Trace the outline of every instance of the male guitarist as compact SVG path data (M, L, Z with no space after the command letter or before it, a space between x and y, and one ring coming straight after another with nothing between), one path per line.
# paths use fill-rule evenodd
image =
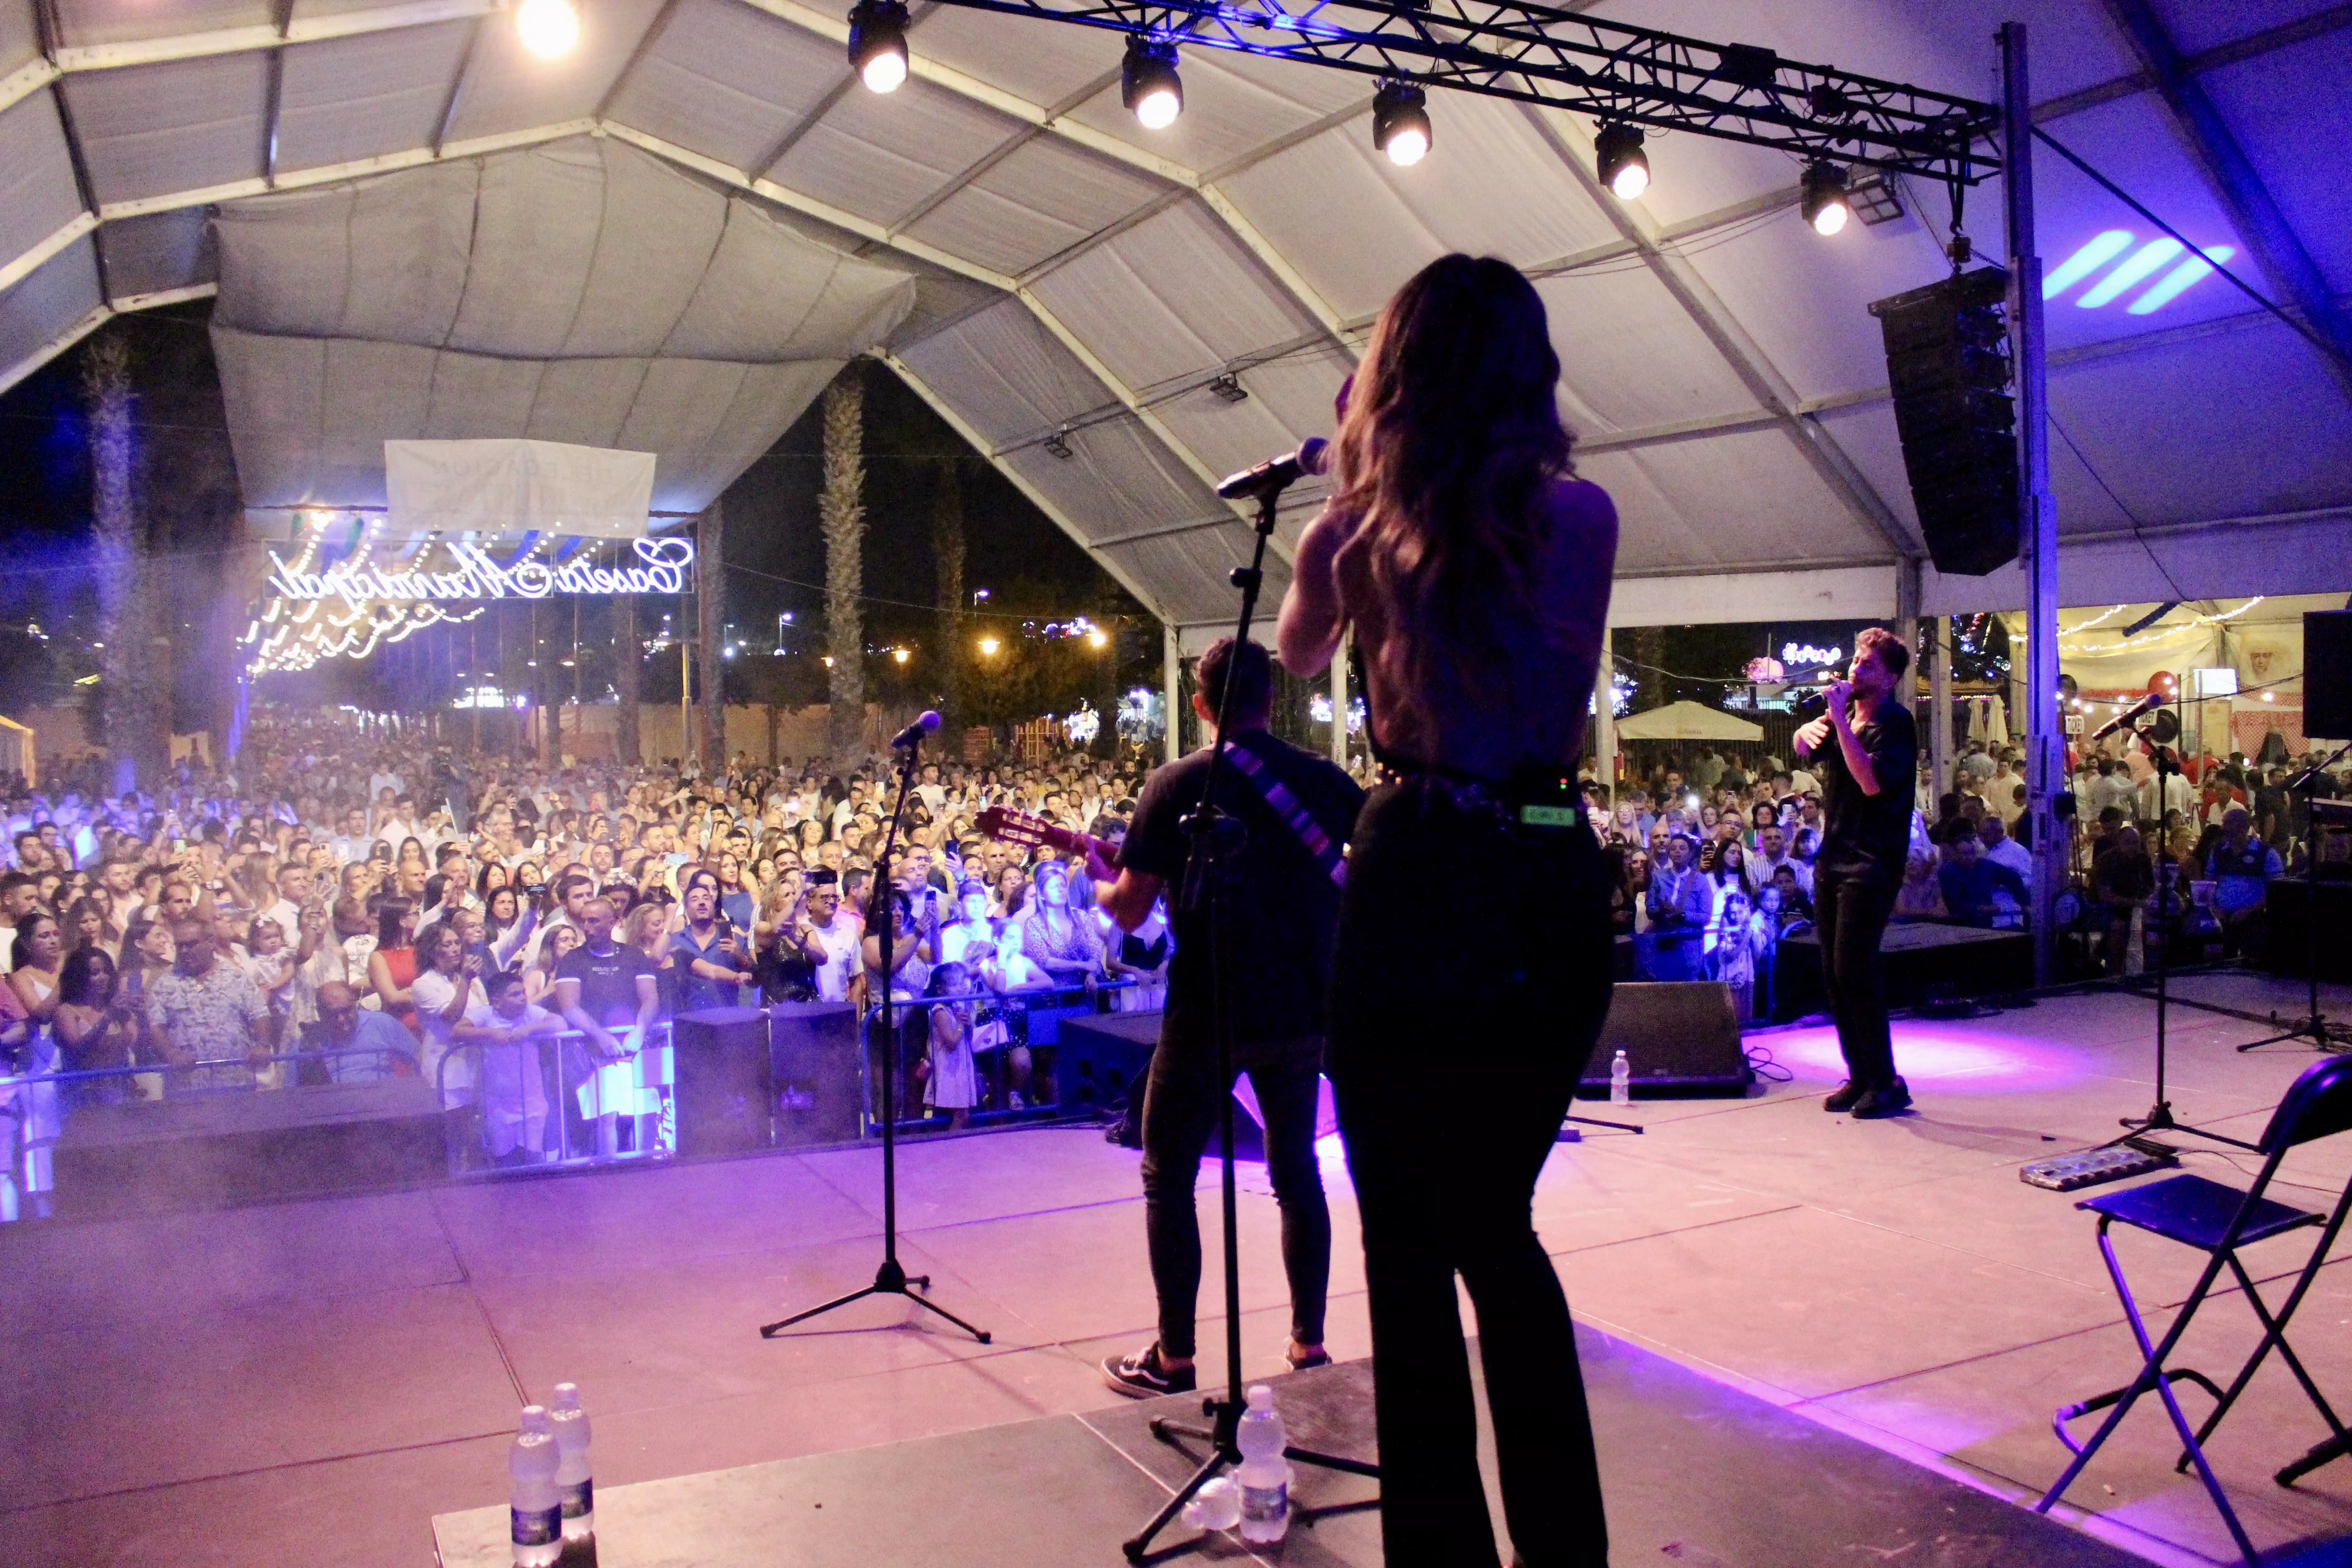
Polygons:
M1344 870L1341 852L1364 795L1339 767L1276 740L1265 731L1271 699L1270 658L1263 646L1222 638L1200 658L1194 711L1213 727L1232 682L1231 732L1216 804L1246 827L1246 846L1228 862L1225 988L1237 1069L1248 1070L1263 1113L1268 1165L1282 1217L1282 1247L1294 1312L1287 1360L1295 1369L1328 1363L1322 1342L1331 1232L1314 1147L1328 973ZM1174 946L1165 1020L1144 1093L1142 1130L1148 1248L1160 1305L1158 1340L1131 1355L1106 1359L1103 1372L1112 1390L1139 1397L1194 1391L1195 1316L1202 1258L1193 1194L1200 1163L1233 1082L1218 1081L1206 910L1171 910ZM1114 870L1097 850L1087 855L1099 904L1125 931L1142 924L1164 888L1181 883L1192 846L1182 822L1201 802L1213 750L1207 746L1153 772L1146 784Z

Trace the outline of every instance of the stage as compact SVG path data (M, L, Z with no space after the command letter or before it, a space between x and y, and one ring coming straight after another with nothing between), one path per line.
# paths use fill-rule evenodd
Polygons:
M1102 1389L1093 1362L1150 1336L1137 1157L1087 1130L1044 1128L908 1145L900 1160L904 1255L946 1305L994 1331L987 1347L874 1300L771 1342L757 1324L870 1279L878 1251L878 1151L785 1154L0 1232L0 1287L11 1363L0 1483L11 1563L232 1565L312 1561L418 1568L435 1560L435 1519L499 1504L515 1405L569 1377L584 1388L615 1553L670 1500L767 1476L775 1498L887 1497L891 1530L861 1561L971 1560L1011 1545L1027 1564L1118 1562L1117 1540L1149 1507L1173 1459L1130 1465L1143 1414ZM2062 1468L2050 1410L2124 1380L2135 1361L2084 1214L2015 1178L2020 1162L2096 1142L2152 1099L2154 1004L2103 992L1969 1021L1899 1024L1895 1039L1918 1113L1876 1124L1822 1115L1818 1099L1839 1077L1828 1033L1800 1028L1750 1036L1796 1075L1741 1100L1640 1101L1623 1115L1648 1130L1559 1146L1538 1190L1535 1219L1587 1329L1621 1563L1664 1560L1745 1568L1873 1559L1922 1528L1928 1502L1961 1509L1951 1530L1892 1561L1980 1564L2065 1562L2005 1500L2034 1493ZM2321 1434L2284 1370L2268 1367L2219 1434L2210 1454L2269 1561L2326 1561L2352 1539L2352 1463L2282 1490L2268 1476ZM2221 1525L2195 1483L2174 1475L2161 1415L2143 1407L2076 1486L2068 1517L2084 1561L2228 1562ZM2229 1049L2268 1030L2222 1012L2181 1007L2173 1015L2172 1095L2180 1115L2251 1139L2308 1053ZM1244 1167L1243 1330L1250 1375L1275 1373L1286 1325L1272 1199ZM2352 1404L2352 1273L2329 1268L2295 1325L2297 1346L2330 1398ZM1324 1163L1337 1227L1330 1342L1343 1363L1369 1354L1354 1211L1336 1143ZM2200 1315L2188 1360L2209 1372L2233 1369L2258 1333L2242 1302L2220 1296ZM2300 1013L2300 984L2229 973L2181 981L2185 996L2244 1011ZM2132 1235L2118 1243L2145 1298L2178 1299L2195 1258ZM1369 1513L1326 1514L1290 1551L1365 1562ZM2290 1159L2287 1178L2338 1190L2352 1170L2352 1142L2340 1136ZM1729 1510L1696 1477L1769 1476L1780 1452L1798 1457L1752 1508ZM2292 1272L2307 1243L2285 1237L2248 1253L2266 1276ZM2221 1153L2195 1153L2186 1168L2236 1180ZM2352 1017L2352 993L2326 988L2323 1005ZM1203 1303L1222 1289L1212 1252Z

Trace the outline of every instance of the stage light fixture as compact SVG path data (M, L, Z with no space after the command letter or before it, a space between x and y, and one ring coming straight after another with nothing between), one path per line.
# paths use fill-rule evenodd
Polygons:
M1628 124L1619 123L1603 126L1595 140L1599 181L1622 200L1633 200L1643 196L1650 182L1650 170L1643 146L1643 132Z
M1825 160L1816 160L1807 164L1801 183L1801 211L1805 221L1819 234L1827 237L1841 232L1852 215L1843 168Z
M1068 442L1069 427L1064 426L1046 437L1042 444L1044 450L1059 460L1069 460L1073 456L1073 450Z
M1237 403L1248 400L1249 393L1238 381L1237 375L1229 372L1216 376L1209 384L1208 390L1220 400L1229 403Z
M1122 68L1122 102L1146 129L1160 130L1172 124L1182 110L1182 89L1177 68L1177 48L1172 42L1136 36L1129 37Z
M515 14L519 38L528 50L540 58L551 59L568 53L577 42L580 27L579 16L571 0L523 0Z
M850 61L867 89L877 93L892 92L905 81L908 72L905 31L908 24L908 11L901 0L859 0L849 15L850 34L847 47Z
M1393 79L1381 81L1374 100L1373 138L1376 148L1385 153L1393 163L1409 167L1420 162L1429 150L1433 138L1423 89L1414 83Z

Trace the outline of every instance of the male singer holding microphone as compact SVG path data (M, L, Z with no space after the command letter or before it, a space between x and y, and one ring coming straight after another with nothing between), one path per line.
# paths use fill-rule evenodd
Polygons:
M1811 758L1822 784L1824 827L1814 868L1817 926L1826 991L1850 1078L1824 1101L1824 1110L1867 1120L1895 1115L1912 1104L1908 1087L1895 1070L1880 945L1906 867L1917 752L1914 718L1895 694L1910 661L1907 647L1889 630L1873 626L1859 632L1847 679L1832 683L1826 694L1827 712L1799 729L1794 739L1799 756Z
M1324 999L1339 900L1339 854L1364 795L1337 765L1279 741L1266 731L1271 699L1271 658L1262 645L1223 638L1202 655L1193 707L1205 727L1213 726L1231 683L1231 734L1217 804L1246 827L1245 847L1229 863L1225 988L1237 1069L1247 1069L1262 1111L1268 1167L1281 1215L1282 1249L1294 1311L1286 1360L1294 1369L1328 1363L1322 1342L1331 1233L1314 1145L1323 1048ZM1198 1169L1232 1081L1218 1081L1207 910L1187 910L1173 897L1169 918L1175 940L1165 1021L1143 1095L1142 1138L1148 1247L1159 1303L1159 1338L1138 1352L1103 1362L1108 1386L1134 1398L1194 1391L1194 1329L1202 1257L1194 1195ZM1096 853L1087 861L1099 905L1125 931L1142 924L1165 887L1181 887L1192 845L1182 822L1201 802L1213 752L1207 745L1150 775L1115 869Z

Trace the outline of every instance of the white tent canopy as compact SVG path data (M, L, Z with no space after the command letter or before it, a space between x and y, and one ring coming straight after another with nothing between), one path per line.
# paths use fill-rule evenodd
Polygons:
M1681 700L1617 721L1614 732L1620 741L1691 740L1754 742L1765 738L1762 727L1692 700Z
M249 495L281 500L361 474L341 443L373 420L385 435L520 435L658 425L660 434L593 438L666 453L740 454L826 358L785 359L748 302L723 342L681 331L700 306L612 291L582 258L608 195L665 190L653 167L725 197L725 236L745 230L744 287L805 288L783 231L917 279L917 300L878 351L1110 571L1188 637L1213 636L1249 533L1212 479L1329 427L1329 403L1382 299L1417 267L1449 248L1501 255L1535 275L1550 310L1582 471L1615 494L1622 518L1619 625L1890 615L1905 564L1922 561L1868 301L1939 277L1949 214L1940 189L1898 182L1905 216L1823 240L1799 221L1791 158L1687 134L1653 134L1649 195L1620 203L1595 185L1589 120L1437 90L1431 156L1400 170L1371 149L1368 79L1195 47L1183 51L1187 112L1167 132L1147 132L1119 106L1116 35L946 6L918 13L908 83L886 98L858 89L843 57L844 0L583 0L581 47L554 63L531 58L490 0L44 0L46 35L29 0L0 0L0 384L22 375L115 311L221 289L224 356ZM1994 25L2015 16L2032 27L2038 121L2276 297L2298 276L2340 296L2352 286L2352 217L2337 185L2352 28L2328 0L2219 6L2146 0L2235 140L2233 165L2154 87L2155 74L2101 0L1616 0L1604 15L1972 96L1990 92ZM2352 506L2352 376L2217 278L2148 312L2084 284L2051 304L2053 449L2067 603L2339 590ZM545 175L495 260L517 344L436 338L317 311L313 291L245 290L245 237L313 201L322 214L394 204L401 233L447 233L441 217L522 167ZM2155 232L2112 197L2049 154L2038 161L2042 253L2053 268L2104 231ZM757 394L583 395L572 353L676 367L721 364ZM1927 570L1918 601L1927 611L2021 605L2020 574L1945 580ZM706 227L630 278L681 287L715 252ZM352 341L395 342L381 392L337 384ZM334 424L314 453L271 439L315 395ZM455 374L467 389L446 407L498 427L451 431L416 384ZM1969 194L1967 227L1999 255L1999 182ZM2239 233L2243 168L2283 226ZM429 266L379 302L431 320ZM711 460L672 499L689 503L728 475ZM532 309L554 282L576 290L576 310ZM1300 493L1277 542L1286 546L1316 498ZM543 366L526 378L499 357L517 345ZM385 268L373 242L352 246L354 266ZM1209 384L1230 374L1249 397L1227 402Z

